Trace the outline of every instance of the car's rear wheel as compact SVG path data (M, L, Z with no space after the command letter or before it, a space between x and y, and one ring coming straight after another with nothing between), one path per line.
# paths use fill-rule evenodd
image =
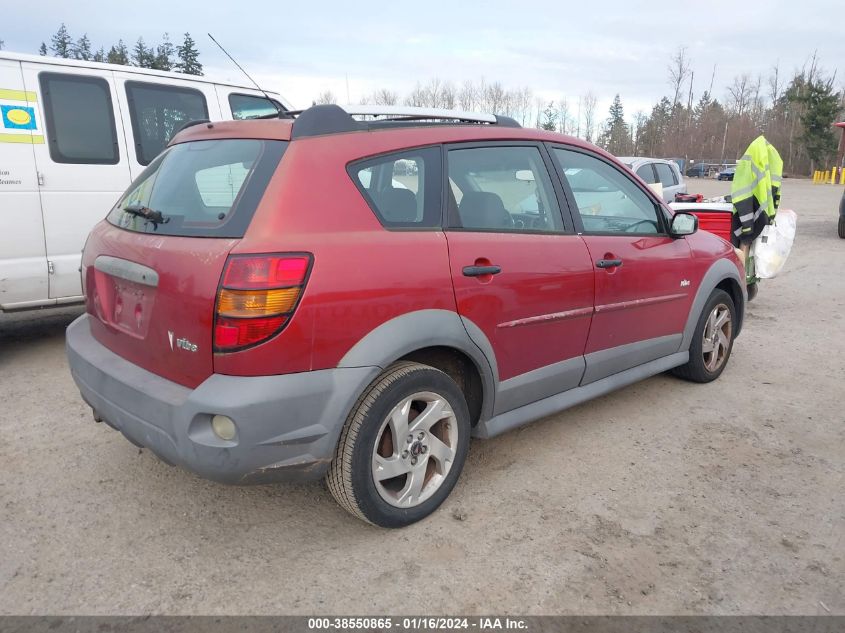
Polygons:
M838 222L838 234L840 238L845 239L845 216L840 216Z
M696 382L705 383L717 379L726 366L732 350L736 325L736 310L732 299L729 294L722 290L716 288L709 298L698 320L689 351L689 361L684 365L674 369L673 373L678 376Z
M351 412L342 432L335 456L326 478L329 489L340 505L359 518L382 527L401 527L420 520L434 511L451 492L463 467L469 447L470 423L466 401L458 385L446 374L432 367L403 361L391 366L363 394Z

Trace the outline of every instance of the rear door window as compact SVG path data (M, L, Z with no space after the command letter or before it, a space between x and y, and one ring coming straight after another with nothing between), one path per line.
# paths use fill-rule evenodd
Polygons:
M674 171L669 164L661 163L655 163L655 167L660 181L664 187L668 187L677 185L678 181Z
M228 98L233 118L233 119L238 120L250 119L274 115L286 110L278 101L259 96L231 93Z
M171 147L153 161L128 190L108 216L108 222L127 230L165 235L222 237L242 237L287 146L287 142L250 139L224 139L183 143Z
M48 131L49 150L52 160L58 163L87 164L117 164L120 160L111 93L108 82L104 79L97 77L50 73L41 73L38 78L45 103L45 112Z
M148 165L165 147L176 131L187 122L209 118L205 96L199 90L169 85L130 81L125 84L138 164Z
M476 231L559 231L563 229L561 216L548 171L538 147L504 146L488 146L464 149L458 148L448 150L448 169L451 197L450 227Z
M352 164L349 168L350 175L381 223L387 228L439 228L441 224L440 148L423 148L379 157Z
M648 184L654 184L659 182L655 174L654 169L652 163L648 163L641 166L636 170L636 174L645 182Z

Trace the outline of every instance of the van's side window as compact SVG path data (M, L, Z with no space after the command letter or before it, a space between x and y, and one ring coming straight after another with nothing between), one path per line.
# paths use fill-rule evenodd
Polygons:
M250 119L277 114L285 109L278 101L261 96L257 96L233 93L228 97L233 119L238 120Z
M97 77L52 73L40 73L39 81L44 103L50 155L55 162L78 164L118 164L119 152L111 94L108 82L104 79Z
M130 81L125 83L135 144L137 161L142 165L147 165L162 151L173 135L181 126L190 121L209 119L205 96L199 90L168 85Z

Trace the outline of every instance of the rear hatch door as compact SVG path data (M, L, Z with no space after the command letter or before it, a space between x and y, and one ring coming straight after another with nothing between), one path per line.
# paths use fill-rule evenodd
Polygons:
M152 372L186 386L195 387L213 373L213 334L215 305L220 279L228 254L244 234L285 149L286 142L249 139L220 139L183 143L170 148L152 162L109 214L91 233L82 259L87 306L92 318L92 333L99 341L120 356Z

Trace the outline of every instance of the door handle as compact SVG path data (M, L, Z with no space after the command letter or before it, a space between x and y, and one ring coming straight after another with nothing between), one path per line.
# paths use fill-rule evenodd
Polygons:
M596 262L596 267L604 269L608 268L621 267L623 263L621 259L601 259Z
M501 267L497 265L492 265L480 266L475 265L464 267L462 271L464 276L475 277L486 275L493 275L501 273Z

